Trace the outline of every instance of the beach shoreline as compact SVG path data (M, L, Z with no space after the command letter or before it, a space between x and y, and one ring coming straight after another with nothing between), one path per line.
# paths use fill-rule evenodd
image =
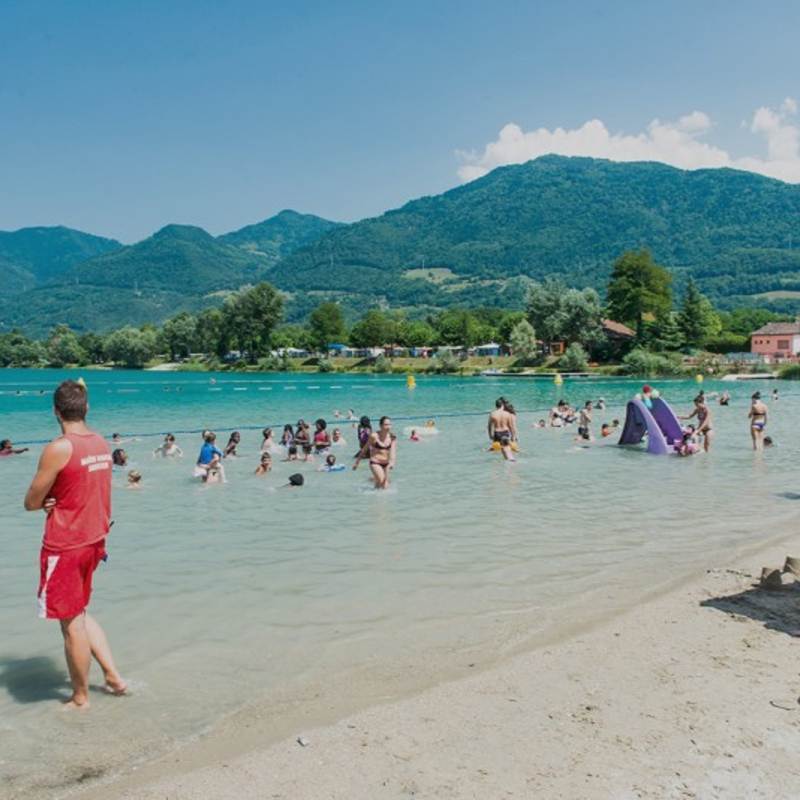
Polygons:
M474 673L391 701L372 696L364 709L348 715L346 702L326 710L287 703L284 723L294 732L276 743L263 738L275 723L246 711L230 717L193 742L155 762L139 765L122 775L62 795L83 798L275 797L279 798L464 797L793 797L800 777L800 681L797 664L797 641L787 633L800 625L800 584L788 576L780 593L754 588L762 566L778 566L797 550L789 537L760 549L740 553L725 566L709 565L686 582L567 638L507 657Z

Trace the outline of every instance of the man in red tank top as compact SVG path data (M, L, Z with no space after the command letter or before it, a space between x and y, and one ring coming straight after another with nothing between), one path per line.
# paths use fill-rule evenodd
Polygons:
M98 622L86 612L90 597L94 570L105 557L105 539L110 527L110 508L112 461L108 446L104 439L86 426L85 420L88 409L87 391L82 383L69 380L61 383L54 394L54 412L64 434L49 443L42 452L37 471L26 494L24 505L27 510L43 510L46 514L45 531L41 553L39 599L40 617L59 620L65 644L65 652L73 692L66 705L71 708L84 708L89 706L89 675L92 656L97 660L105 676L104 691L116 695L128 694L127 685L116 669L106 637Z

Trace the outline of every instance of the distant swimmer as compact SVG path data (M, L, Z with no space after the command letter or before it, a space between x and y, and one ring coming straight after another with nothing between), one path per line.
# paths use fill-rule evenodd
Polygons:
M764 444L763 439L768 417L768 411L767 406L763 403L760 392L756 391L751 398L751 406L748 415L750 422L750 430L754 451L762 450Z
M116 432L112 434L111 443L115 445L132 442L140 441L139 437L123 437L118 433Z
M29 451L28 447L20 448L14 448L12 441L9 439L0 440L0 457L5 457L24 453Z
M506 437L513 441L517 439L517 435L515 414L508 411L507 402L502 396L496 400L495 406L495 410L490 413L487 425L487 431L490 441L495 442L501 442L504 437Z
M160 455L164 457L183 457L184 454L181 448L176 444L174 435L170 433L166 435L163 443L153 450L153 455Z
M389 471L394 469L396 457L396 437L391 431L392 422L389 417L385 416L380 419L378 432L370 432L367 440L356 457L353 469L356 470L361 460L369 454L369 462L375 485L377 489L387 489L389 485Z
M335 454L328 454L325 460L325 463L320 466L317 471L322 472L336 472L343 471L346 469L345 465L337 463Z
M273 432L271 428L264 428L262 432L262 442L260 446L260 452L271 452L276 446L273 436Z

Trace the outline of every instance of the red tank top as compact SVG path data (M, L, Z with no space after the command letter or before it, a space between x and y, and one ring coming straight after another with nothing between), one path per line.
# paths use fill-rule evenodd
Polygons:
M85 434L65 434L64 437L72 443L72 455L68 463L59 473L49 493L57 501L53 512L47 516L43 544L44 548L57 552L79 548L102 540L108 533L110 527L112 460L106 440L97 433L90 432Z

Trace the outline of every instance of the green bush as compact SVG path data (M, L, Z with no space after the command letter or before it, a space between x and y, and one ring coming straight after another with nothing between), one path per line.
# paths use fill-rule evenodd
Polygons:
M558 363L560 369L573 372L577 372L586 370L588 363L588 355L584 348L578 343L574 342L568 346Z
M391 360L384 355L382 354L376 357L374 365L374 373L387 374L392 372L392 365Z
M778 374L778 378L784 380L800 380L800 364L793 364L782 368Z
M258 367L260 371L268 372L273 371L280 371L282 368L282 360L278 355L261 358L258 362Z
M639 348L632 351L623 359L622 368L622 373L630 376L649 377L680 375L684 372L680 355L676 354L663 355L654 353Z

